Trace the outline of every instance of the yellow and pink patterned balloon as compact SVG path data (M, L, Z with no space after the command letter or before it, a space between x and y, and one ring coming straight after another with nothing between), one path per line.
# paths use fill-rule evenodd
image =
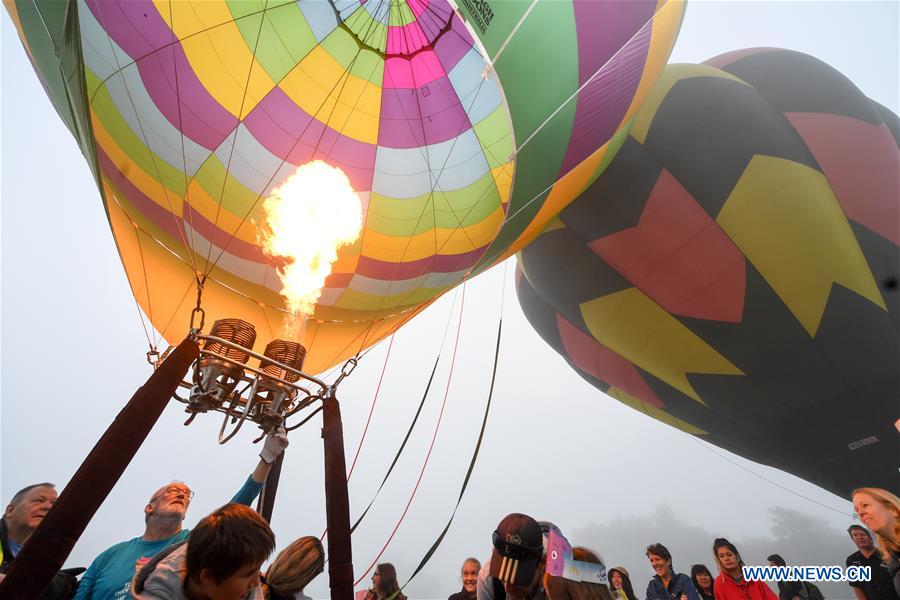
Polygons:
M301 340L309 349L306 369L316 373L377 342L455 285L516 252L540 232L544 224L597 178L627 135L630 122L666 64L685 9L680 0L540 0L511 2L494 0L270 0L12 2L3 1L51 101L77 140L94 174L134 296L157 331L171 343L185 336L195 302L197 275L207 275L202 301L208 318L240 317L256 325L258 346L280 335L287 314L275 263L263 252L259 233L263 200L305 162L321 160L346 173L363 206L363 226L359 240L341 249Z

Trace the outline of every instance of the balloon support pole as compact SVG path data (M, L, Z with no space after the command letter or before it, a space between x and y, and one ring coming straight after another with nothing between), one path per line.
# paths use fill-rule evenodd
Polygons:
M340 407L333 390L324 400L323 413L324 471L328 544L329 581L332 600L353 600L353 572L349 504L344 447Z
M113 421L61 493L56 503L11 563L6 577L0 584L0 596L6 600L32 600L38 597L68 557L73 547L146 438L199 352L198 344L190 338L183 341L160 365L132 397Z

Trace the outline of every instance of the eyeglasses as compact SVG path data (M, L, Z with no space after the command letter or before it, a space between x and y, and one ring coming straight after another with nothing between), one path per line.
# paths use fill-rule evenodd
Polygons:
M195 494L192 490L181 487L175 486L169 486L161 493L154 496L151 500L151 502L156 500L163 496L172 495L181 495L186 496L189 500L193 498Z

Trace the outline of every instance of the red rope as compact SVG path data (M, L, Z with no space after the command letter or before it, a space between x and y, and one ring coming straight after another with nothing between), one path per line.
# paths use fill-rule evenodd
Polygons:
M391 334L389 344L384 363L367 420L360 440L351 466L347 476L348 483L356 464L371 421L385 373L392 347L395 334Z
M367 420L354 457L352 464L347 476L348 483L356 464L371 421L384 376L396 332L391 334L388 348L383 366L370 409ZM328 530L326 527L319 539L324 540Z
M430 445L413 490L403 511L398 521L386 542L375 558L363 574L354 582L354 586L358 585L369 573L376 565L378 561L386 550L400 526L407 513L410 506L415 496L423 476L435 443L438 432L441 424L453 374L459 339L465 298L465 282L463 285L460 312L453 352L451 360L447 383L438 418Z

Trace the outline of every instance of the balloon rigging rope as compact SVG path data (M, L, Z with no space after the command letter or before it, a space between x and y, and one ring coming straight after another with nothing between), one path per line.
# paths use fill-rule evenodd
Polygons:
M395 338L396 333L391 334L384 362L377 384L366 422L362 434L358 443L352 463L347 475L347 481L349 482L356 465L365 439L370 425L381 387Z
M288 161L289 157L313 122L320 123L322 127L315 144L312 149L311 156L315 156L324 137L326 131L337 107L339 101L343 95L343 92L350 78L351 72L362 51L362 47L358 47L356 52L353 58L350 62L317 109L298 136L289 150L265 185L241 220L224 245L213 263L209 268L207 274L216 266L230 244L236 236L241 227L254 210L256 206L262 198L264 191L274 180L280 170ZM333 93L338 86L340 83L340 88L335 99L328 118L323 122L316 118L319 113L331 98ZM364 90L363 88L353 105L353 109L357 106ZM376 71L377 63L373 67L372 71L369 76L369 82ZM344 124L337 132L342 133L347 121ZM374 20L369 23L369 28L374 27ZM221 202L222 198L220 197L219 204L221 207ZM276 85L281 83L280 80Z
M696 443L710 452L748 473L798 497L843 516L853 518L855 515L828 505L778 483L746 467L713 449L708 445L703 443L693 435L689 437Z
M508 261L504 266L503 275L501 279L501 288L497 335L491 381L486 403L483 419L475 447L454 508L447 523L432 545L426 552L419 564L400 589L404 589L429 562L447 534L456 515L470 480L479 455L489 417L493 394L495 387L502 335L502 320L505 303L505 294L508 266ZM391 597L399 595L399 591Z
M217 205L216 215L213 224L212 233L206 258L207 269L212 270L209 266L209 260L212 254L212 250L215 245L215 237L224 197L230 173L230 169L240 130L240 124L243 123L244 108L257 54L266 12L268 8L268 0L265 1L255 42L252 51L251 58L244 86L240 105L237 117L237 124L233 130L233 138L223 176L222 187ZM238 229L236 229L228 241L229 242L237 235ZM224 248L217 259L224 253Z
M211 265L207 264L207 269L202 277L204 279L206 279L220 259L226 250L231 241L233 240L243 223L252 211L263 194L260 194L240 223L236 229L229 238L216 258ZM344 87L349 79L349 74L355 62L359 55L359 52L357 52L350 64L345 70L340 92L338 92L338 99L342 95ZM446 167L450 157L449 152L447 158L444 162L434 181L431 192L432 196L434 194L436 187L442 173ZM382 317L381 319L377 318L372 319L369 326L369 330L365 334L362 339L361 348L365 346L368 338L368 334L376 322L383 321L385 317ZM167 247L164 243L157 239L148 232L145 232L146 234L159 244L167 249L171 253L175 256L182 261L184 260L181 256ZM191 252L191 261L195 271L197 273L196 264L193 260L193 253L194 251L193 244L189 244L186 239L181 240L184 242L186 247L188 247ZM397 301L392 308L394 308L401 303L413 293L413 290L410 290ZM472 100L472 104L474 107L474 103L477 99L479 93L484 82L484 80L482 80ZM390 286L389 286L385 293L382 297L382 302L378 310L377 308L376 314L382 311L383 305L383 301L389 293ZM223 286L232 291L236 292L245 297L252 300L249 296L234 289L229 286L216 282ZM320 143L324 134L324 129L320 134L313 152L317 150ZM294 147L296 146L297 142L299 142L305 130L311 125L312 121L311 119L302 133L300 134L295 142ZM478 202L475 202L470 208L467 212L463 219L464 220L474 209ZM454 232L462 227L462 223L458 218L457 220L458 225L454 228ZM406 248L404 250L403 255L404 257L407 251L408 251L411 240L408 240ZM176 89L176 95L178 96L179 112L180 110L180 93ZM427 204L424 205L422 214L420 216L420 220L424 215L426 209L427 211ZM233 153L236 142L237 133L235 130L235 141L232 145L232 151ZM452 237L452 231L451 234L444 243L441 247L442 249L449 241L450 237ZM183 238L184 233L183 229L178 225L179 232ZM290 3L285 3L271 8L273 10L281 6L284 6ZM479 198L483 197L490 188L487 188L481 195ZM184 134L182 130L181 134L182 138L182 148L183 146L184 139ZM186 159L184 151L183 154L183 162L186 166ZM267 9L262 10L252 14L259 14L259 12L265 13ZM120 64L117 72L121 72L123 67ZM418 310L412 314L408 317L410 318L419 312ZM277 173L277 169L270 180L270 183ZM218 204L219 210L221 207L221 196ZM336 101L335 104L332 108L332 115L336 107ZM358 105L359 98L355 101L354 106ZM257 41L257 45L261 36L258 33ZM189 210L189 217L192 221L192 214ZM147 142L146 134L144 135L145 145ZM325 102L324 100L322 106L320 106L319 111L324 106ZM182 40L177 40L172 43L174 44L179 42ZM449 277L449 273L444 279L444 282ZM373 27L373 23L369 23L369 27ZM454 146L458 138L458 137L454 139ZM282 165L286 162L286 158L282 161ZM217 209L217 216L216 220L217 222L219 212ZM254 48L254 56L255 58L256 48ZM164 193L168 200L168 195L166 194L164 189ZM191 226L192 232L192 238L193 236L193 226ZM241 18L244 18L252 15L246 15ZM203 32L198 32L191 35L197 35L197 33L201 33ZM153 51L156 52L161 49L158 49ZM503 168L508 168L505 164ZM357 352L357 356L359 356L360 352ZM245 99L246 97L246 88L245 90ZM224 184L223 186L223 195L224 193ZM226 173L226 181L227 179L227 171ZM395 269L399 267L399 263ZM273 307L279 309L281 307ZM407 119L408 124L410 119ZM412 127L411 122L409 127ZM293 146L290 150L293 151ZM206 260L209 261L209 256ZM173 211L173 218L175 218ZM105 80L108 81L109 77ZM158 165L157 168L157 174L158 172ZM212 27L206 29L212 29ZM110 38L110 44L112 43ZM134 61L132 64L138 61ZM251 64L251 70L252 68L252 62ZM332 88L332 92L335 90ZM186 194L187 192L187 186L186 188ZM405 324L406 320L403 321ZM335 83L335 88L337 85ZM288 151L288 156L290 153ZM211 251L212 246L210 246ZM331 94L328 95L331 97ZM405 111L405 108L402 109ZM95 94L97 93L95 90ZM453 214L455 215L455 211ZM132 105L133 107L133 100ZM452 146L451 151L452 153ZM127 90L127 84L126 87ZM177 224L177 218L176 221ZM471 245L471 239L470 242ZM401 259L402 262L402 256ZM143 317L142 320L143 323Z
M635 40L645 29L649 25L666 9L673 5L671 2L666 2L652 14L649 18L625 43L621 44L617 50L579 87L565 100L516 148L515 153L518 154L558 113L584 90L589 85L594 82L595 78L609 66L611 62L615 60L631 42Z
M410 425L381 483L366 507L351 527L352 534L361 523L379 495L394 469L416 425L429 393L440 360L454 312L459 290L457 289L454 294L453 301L449 310L443 334L434 365L417 409ZM327 528L319 538L324 540ZM328 379L327 375L324 379Z
M456 136L454 137L447 155L436 176L434 176L428 198L432 206L432 211L434 215L434 195L441 177L459 140L462 129L466 122L462 122ZM412 242L413 236L408 236L399 260L394 265L394 269L387 287L381 297L378 307L375 312L376 317L384 309L384 305L398 271L411 246ZM390 312L394 310L407 299L411 297L416 290L412 289L401 295L397 301L389 308L384 312ZM422 221L428 208L429 203L427 200L423 205L422 209L416 222L412 229L414 233ZM468 110L465 111L468 115L474 105L486 80L482 80L479 84ZM373 318L360 345L360 351L365 345L376 320L377 319ZM401 102L400 105L405 117L404 119L410 128L411 132L415 135L415 133L412 129L412 123L405 111ZM457 230L461 228L461 221L457 221L458 223L451 233L447 238L448 241ZM426 153L426 161L429 166L429 172L431 171L430 162L427 157L427 149L423 149L422 152ZM433 265L436 259L437 253L435 252L431 258L431 264ZM463 219L470 214L477 202L475 202ZM423 128L423 138L424 136L424 126ZM399 92L394 92L399 95Z
M403 521L416 494L433 450L442 421L452 380L457 353L465 302L465 295L466 289L464 284L462 289L459 316L447 382L437 421L429 447L414 487L403 511L390 535L382 548L369 566L359 578L354 581L354 586L359 584L375 566L389 545Z
M390 340L387 351L384 364L380 375L373 400L364 429L363 433L357 447L356 452L347 476L347 481L349 482L356 464L372 418L374 409L382 383L396 334L396 330L390 334ZM458 289L453 298L439 347L437 359L439 360L449 329L458 295Z
M671 3L667 3L655 11L639 30L633 34L629 40L624 44L592 74L590 78L557 107L515 150L516 155L528 143L574 98L587 86L595 80L597 76L605 70L620 54L628 44L632 41L650 24L660 15L662 11L669 7ZM519 214L550 190L559 182L562 177L558 177L548 186L512 213L507 215L503 224L508 224ZM537 0L534 0L503 44L492 62L495 62L507 45L518 31L536 4ZM448 236L444 243L435 253L435 255L447 244L452 236ZM470 214L478 202L475 202L466 215ZM432 195L437 184L437 178L432 188ZM402 302L402 298L394 304L394 308ZM364 347L366 340L364 339L360 347ZM461 228L461 222L454 230ZM386 291L383 299L388 295ZM484 191L479 199L484 196ZM378 311L382 310L380 305ZM481 81L483 86L484 80ZM444 280L445 282L449 274Z
M351 71L361 53L361 48L358 48L349 65L335 83L319 107L304 127L303 131L299 134L287 153L266 183L225 243L212 263L207 265L206 274L210 273L224 254L242 226L250 216L263 196L265 190L274 180L281 168L288 162L288 158L300 142L305 133L314 122L319 123L323 125L310 156L314 156L317 151L336 109L345 87L350 77ZM316 118L318 114L326 104L340 83L340 89L327 118L323 123ZM218 203L221 208L222 195ZM235 132L235 142L237 137ZM226 180L228 175L226 170Z
M490 59L490 67L493 68L497 61L511 41L519 31L524 22L531 13L539 0L532 0L532 2L501 45L492 59Z

